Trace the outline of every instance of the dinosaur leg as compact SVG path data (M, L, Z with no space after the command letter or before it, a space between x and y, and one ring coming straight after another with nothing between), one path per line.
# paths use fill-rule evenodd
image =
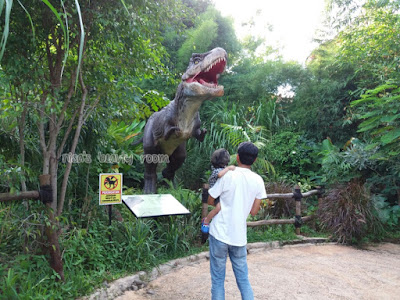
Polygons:
M146 162L146 155L145 153L144 160L145 171L144 178L144 194L154 194L156 193L157 185L157 172L156 174L157 164L155 163L150 163Z
M160 154L160 149L156 144L154 138L152 130L152 122L150 121L146 126L143 138L143 146L144 152L143 161L145 169L144 176L144 194L155 194L157 185L157 176L156 171L157 167L157 163L153 163L152 159L148 159L150 154Z
M185 160L186 156L186 141L178 146L169 158L169 162L166 167L162 172L163 177L167 179L172 181L174 178L176 170L179 169Z

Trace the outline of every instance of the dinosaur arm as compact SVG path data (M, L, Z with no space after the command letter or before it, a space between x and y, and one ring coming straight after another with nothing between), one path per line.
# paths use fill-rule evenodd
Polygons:
M170 136L174 133L179 133L180 129L180 128L176 126L171 126L173 127L167 127L169 128L164 131L164 139L167 140L168 140Z
M199 127L197 130L193 132L193 137L195 137L198 141L203 142L205 137L205 135L207 132L208 131L204 128L200 129Z
M200 117L198 112L195 117L193 130L192 132L192 136L201 142L203 142L205 137L205 135L207 131L205 128L200 129L201 123Z

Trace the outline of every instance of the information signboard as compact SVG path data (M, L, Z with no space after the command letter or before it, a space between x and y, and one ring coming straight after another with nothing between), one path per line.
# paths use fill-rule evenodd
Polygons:
M190 214L190 211L185 208L176 198L169 194L148 194L146 195L123 195L122 198L123 202L131 211L135 216L139 218L154 217L172 215L177 215Z

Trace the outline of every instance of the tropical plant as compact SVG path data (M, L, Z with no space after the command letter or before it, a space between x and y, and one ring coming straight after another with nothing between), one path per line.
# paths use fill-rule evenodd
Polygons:
M318 163L315 157L316 149L315 143L310 140L305 138L304 136L286 129L286 130L281 129L279 133L273 135L266 144L265 151L266 158L273 164L276 172L275 177L276 178L284 179L295 184L301 179L314 177L319 168Z
M398 156L400 153L400 96L400 86L396 84L383 84L372 90L366 91L361 97L361 99L353 101L350 106L357 108L357 118L363 120L359 125L358 132L365 133L371 138L374 143L370 147L380 147L379 153L376 153L375 157L385 157L389 159Z
M233 19L222 17L221 13L212 6L208 6L207 10L203 13L195 20L193 28L188 29L186 33L187 37L177 52L178 63L177 61L178 70L182 70L186 67L186 63L190 57L192 53L201 53L206 52L216 47L221 47L226 50L230 58L233 58L240 48L233 26Z
M336 186L327 193L319 207L318 215L322 228L331 232L333 236L338 242L351 244L352 243L360 242L363 237L369 233L379 233L382 227L376 214L374 203L370 192L360 180L353 180L345 184Z
M376 161L373 157L376 151L376 149L372 147L367 143L363 143L357 139L353 138L348 141L342 149L332 144L332 142L328 139L324 140L322 144L321 151L319 152L321 167L321 175L320 179L322 184L332 184L349 182L352 179L362 177L364 181L371 176L371 173L375 172Z
M366 91L359 100L354 101L350 104L354 109L354 117L361 121L358 132L362 134L367 138L371 140L371 142L367 149L372 154L370 158L376 160L378 175L371 178L371 182L377 183L383 188L379 193L384 193L390 202L394 203L393 198L397 197L397 201L400 205L400 183L399 179L400 169L400 165L397 158L400 153L399 149L400 145L400 106L399 102L400 92L399 84L389 83L380 85L374 89Z

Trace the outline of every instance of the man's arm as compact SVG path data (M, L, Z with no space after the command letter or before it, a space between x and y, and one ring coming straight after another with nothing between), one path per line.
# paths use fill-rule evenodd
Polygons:
M250 214L253 216L257 215L258 212L260 208L261 203L261 199L258 199L256 198L251 209Z
M215 201L214 203L215 199L210 195L208 197L207 203L210 205L215 206Z

